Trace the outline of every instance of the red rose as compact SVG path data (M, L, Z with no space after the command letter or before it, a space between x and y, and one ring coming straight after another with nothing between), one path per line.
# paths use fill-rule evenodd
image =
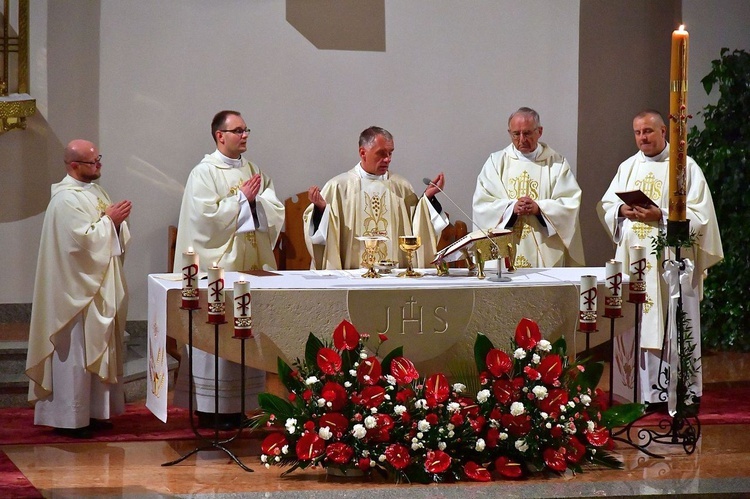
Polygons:
M537 370L540 372L542 382L551 385L559 378L562 373L562 360L560 356L556 354L552 354L545 357L540 363Z
M515 333L515 341L518 346L528 351L532 350L542 338L538 325L536 322L527 318L523 318L517 325Z
M396 357L391 361L390 368L391 374L399 384L407 384L419 378L419 375L417 370L413 363L408 359L404 357Z
M370 409L379 406L385 399L385 389L380 386L377 385L373 386L368 386L363 389L361 395L361 404Z
M352 447L341 442L333 442L326 449L326 454L327 460L336 464L345 464L349 462L354 454L354 451Z
M360 383L366 385L374 385L379 381L382 371L380 361L375 357L368 357L361 362L357 369L357 378Z
M387 462L396 469L399 470L406 468L410 463L409 449L405 446L401 444L392 444L387 447L384 454L385 454Z
M492 480L491 474L487 469L472 461L468 461L464 466L464 472L465 476L474 481L487 482Z
M296 454L298 458L303 461L311 460L320 456L325 452L325 441L318 436L317 433L311 432L306 432L296 444Z
M486 355L486 361L487 367L491 374L497 377L499 377L510 372L512 368L513 364L512 360L506 353L501 350L492 348Z
M443 473L450 467L451 461L451 457L446 453L440 450L432 450L427 452L424 465L426 470L431 473Z
M551 469L555 471L562 472L567 469L567 465L565 457L565 450L563 447L562 449L546 448L543 452L542 456L546 466Z
M343 320L335 329L333 335L334 346L339 350L355 350L359 344L359 340L360 336L355 327L350 322Z
M261 449L262 453L267 455L274 456L279 456L282 452L282 448L288 444L286 437L281 433L271 433L264 439L261 445Z
M335 438L339 439L348 431L349 421L343 414L336 412L333 412L322 415L318 423L320 428L328 427Z
M330 375L334 375L340 371L342 364L342 360L339 354L331 348L322 348L318 351L317 358L317 364L323 373Z
M343 386L334 382L326 382L321 391L321 397L331 404L330 409L333 411L339 411L347 404L347 392Z
M426 380L424 389L425 391L425 398L429 407L433 407L446 401L450 394L450 389L446 375L439 373L431 376Z
M501 456L495 460L495 468L502 477L512 479L517 479L521 477L523 473L520 463L515 462L504 456Z

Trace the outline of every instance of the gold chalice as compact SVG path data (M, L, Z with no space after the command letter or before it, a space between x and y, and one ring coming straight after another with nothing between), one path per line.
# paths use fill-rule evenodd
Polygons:
M364 262L367 266L368 270L361 276L365 278L380 278L381 276L374 268L377 258L376 250L379 242L388 240L388 238L381 236L359 236L355 238L364 243L365 249Z
M414 251L421 247L421 240L420 236L399 236L399 248L407 254L407 259L408 265L405 271L398 274L398 277L422 277L422 274L413 270L412 260Z

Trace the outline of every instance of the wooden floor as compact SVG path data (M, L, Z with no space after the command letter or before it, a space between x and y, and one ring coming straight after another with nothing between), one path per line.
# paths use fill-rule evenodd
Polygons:
M221 451L214 450L202 451L171 467L160 466L179 457L195 447L195 442L79 443L66 445L2 446L3 450L45 497L127 496L132 497L354 497L526 497L623 496L671 494L709 496L720 494L741 497L750 495L750 425L704 425L696 451L689 456L680 446L653 444L648 449L665 457L660 459L651 457L627 445L617 443L616 452L625 464L625 470L588 469L582 474L551 478L537 477L519 482L470 483L430 485L395 485L371 479L347 479L328 477L322 469L298 471L282 479L280 468L265 469L259 462L259 441L246 438L230 447L236 456L255 471L251 473L242 470ZM707 383L750 380L750 355L746 354L703 355L704 377Z

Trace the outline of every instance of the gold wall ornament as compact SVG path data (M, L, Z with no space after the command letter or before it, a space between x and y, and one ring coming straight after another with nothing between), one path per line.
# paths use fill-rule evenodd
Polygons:
M0 51L2 55L2 72L0 76L0 133L15 129L26 129L26 118L36 113L36 101L28 94L29 90L29 0L15 0L11 10L11 0L3 0L2 21L2 34L0 38ZM10 15L14 10L17 14L17 35L12 36ZM11 55L15 55L15 64L11 65ZM12 77L15 76L15 82Z

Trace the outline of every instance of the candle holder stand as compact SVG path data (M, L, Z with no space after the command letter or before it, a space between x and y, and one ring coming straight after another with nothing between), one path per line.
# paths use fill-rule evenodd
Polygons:
M210 322L214 327L214 367L215 371L214 398L214 427L213 438L209 438L199 432L195 424L193 405L194 390L193 371L193 313L195 309L188 308L188 339L189 357L188 362L189 390L188 405L190 426L200 444L188 453L175 460L162 464L162 466L169 466L177 464L200 451L216 449L223 451L240 467L244 470L250 472L255 471L248 467L230 450L225 446L240 436L245 426L243 420L236 432L230 438L221 438L218 425L219 403L218 395L219 391L218 381L219 363L219 325L225 322ZM243 367L241 375L241 415L245 415L245 338L241 336L241 363Z

